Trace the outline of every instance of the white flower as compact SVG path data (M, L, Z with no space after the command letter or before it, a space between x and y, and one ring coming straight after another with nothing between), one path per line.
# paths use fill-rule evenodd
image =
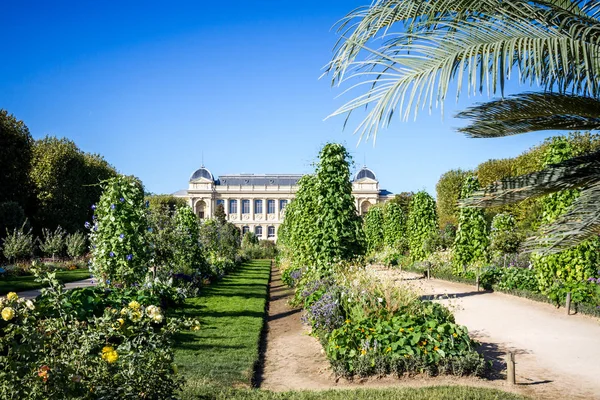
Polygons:
M162 314L158 313L159 314L155 314L151 317L154 322L156 323L160 323L162 322L164 317L163 316Z
M29 299L25 301L25 304L28 309L33 310L34 310L35 306L32 300L30 299Z
M383 302L383 298L378 298L378 302L381 303Z

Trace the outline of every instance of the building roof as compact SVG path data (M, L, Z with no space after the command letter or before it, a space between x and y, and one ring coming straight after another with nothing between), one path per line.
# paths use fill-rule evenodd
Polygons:
M203 166L202 167L195 171L192 175L189 181L193 181L198 179L203 178L213 181L214 181L213 175L212 174L208 169Z
M363 166L357 173L355 176L354 181L357 181L362 179L367 178L377 181L376 177L373 171L371 170L365 166Z
M262 175L254 174L235 174L231 175L221 175L216 182L217 185L238 185L275 186L281 185L282 186L293 186L298 185L298 181L302 178L303 174L266 174Z

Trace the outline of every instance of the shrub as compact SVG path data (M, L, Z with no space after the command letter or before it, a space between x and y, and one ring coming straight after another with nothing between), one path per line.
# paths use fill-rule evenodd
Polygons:
M450 170L442 175L436 185L436 201L440 227L448 224L457 225L459 212L458 201L460 196L462 184L469 174L469 172L458 169L459 170Z
M384 213L382 207L375 205L369 209L364 217L363 229L364 229L367 246L367 250L370 252L380 250L384 243Z
M100 289L76 289L67 294L51 273L43 280L50 285L50 289L44 289L38 302L17 300L15 295L2 300L2 313L0 347L0 397L36 399L61 398L93 399L98 398L138 398L169 399L181 387L182 379L176 375L173 366L172 337L185 325L180 321L166 317L160 308L152 304L145 306L124 296L115 308L98 305L95 314L80 312L81 308L73 307L77 297L89 300L91 296L78 296L78 291L86 292Z
M403 210L401 206L396 202L388 201L390 202L385 203L384 210L384 224L383 228L384 232L384 241L386 246L395 248L402 253L406 252L408 249L408 244L406 238L406 231L407 215Z
M148 224L144 203L143 190L140 183L134 178L120 175L104 182L104 191L97 206L95 206L94 223L91 227L90 239L92 247L91 271L98 278L101 285L119 284L130 285L142 282L148 271L150 251L147 238Z
M200 243L200 221L189 206L178 207L173 217L175 221L175 244L174 257L175 271L179 273L190 274L198 273L205 275L208 273L208 267Z
M42 231L43 240L39 240L39 247L43 254L47 256L52 257L53 261L56 255L60 255L62 253L65 246L65 239L66 233L59 225L54 232L50 231L49 229L43 228Z
M408 240L411 259L414 261L421 261L430 253L424 249L424 245L427 238L438 230L438 225L436 211L435 201L426 191L422 191L415 194L410 204L410 211L408 219Z
M491 228L491 241L490 250L497 255L502 256L508 254L517 253L520 244L522 240L522 235L517 231L515 218L510 213L500 213L493 217Z
M243 236L241 244L241 248L244 249L251 246L256 245L258 244L259 240L257 236L252 232L246 232Z
M25 222L20 229L13 229L12 233L7 232L7 236L3 240L3 255L11 262L30 259L32 257L34 249L34 239L30 229L25 233Z
M483 210L469 207L461 207L459 214L459 223L454 244L454 259L456 267L456 273L459 274L466 269L466 266L476 261L485 261L487 258L487 249L489 241L488 237L487 224L485 219ZM461 198L466 198L479 189L479 183L476 177L468 176L463 183L461 191Z
M76 232L76 233L66 236L65 241L67 255L72 258L78 258L84 255L87 250L87 240L84 234L80 232Z

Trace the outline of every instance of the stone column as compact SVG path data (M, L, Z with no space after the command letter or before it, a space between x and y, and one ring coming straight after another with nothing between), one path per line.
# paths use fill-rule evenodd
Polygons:
M263 199L263 219L265 222L266 224L267 220L268 203L268 199L264 198L266 199Z
M243 199L239 198L237 200L238 209L237 210L238 217L238 221L242 222L242 200Z

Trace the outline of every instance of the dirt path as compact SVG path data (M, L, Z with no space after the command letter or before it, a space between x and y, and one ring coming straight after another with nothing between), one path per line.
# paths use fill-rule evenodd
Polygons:
M541 398L567 398L600 399L600 320L581 315L567 315L564 308L558 310L550 305L500 293L478 292L472 286L440 280L415 279L418 275L378 267L374 267L378 274L392 278L401 284L407 284L420 290L424 296L432 297L451 308L456 318L457 323L467 326L472 336L482 343L485 354L496 361L501 361L508 349L516 352L516 368L517 382L522 386L528 386L535 395Z
M495 388L530 395L538 391L529 386L508 387L502 379L486 380L474 378L461 378L445 376L433 378L421 377L398 379L394 377L362 379L357 379L351 382L344 379L336 380L330 369L329 364L318 341L309 335L309 328L301 323L301 310L291 308L288 303L294 293L282 283L279 271L274 267L270 285L270 294L264 362L259 384L261 388L275 391L298 390L321 390L335 388L356 388L400 386L409 387L418 387L434 385L464 385ZM543 396L535 396L540 398L566 398L554 392L548 397L549 392L545 391Z

